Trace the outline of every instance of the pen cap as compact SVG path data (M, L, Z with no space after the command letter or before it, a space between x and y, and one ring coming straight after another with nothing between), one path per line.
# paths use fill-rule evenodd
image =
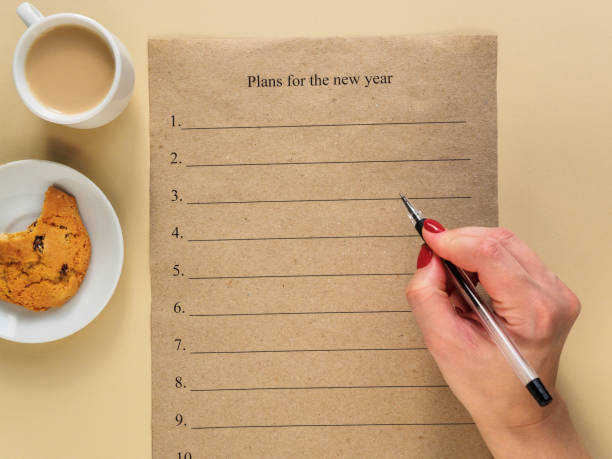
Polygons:
M539 404L541 406L545 406L549 404L552 400L551 396L539 378L536 378L525 385L530 393Z

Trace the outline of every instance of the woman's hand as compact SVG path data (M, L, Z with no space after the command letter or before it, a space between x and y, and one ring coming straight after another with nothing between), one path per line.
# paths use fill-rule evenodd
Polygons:
M509 231L501 228L463 228L447 231L435 220L426 220L422 234L426 242L419 255L417 271L408 285L407 296L424 336L425 341L450 387L472 416L493 453L499 457L587 457L572 424L564 402L554 387L563 344L580 310L580 304L577 298L542 262L527 246ZM515 375L499 350L479 323L477 317L455 289L437 255L433 255L429 247L437 254L474 275L491 298L492 306L527 360L534 368L553 397L553 401L543 409L536 403Z

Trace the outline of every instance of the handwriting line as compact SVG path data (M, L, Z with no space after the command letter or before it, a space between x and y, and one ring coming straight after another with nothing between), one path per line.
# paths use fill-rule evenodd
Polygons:
M242 425L220 426L205 426L191 427L191 429L196 430L231 429L267 428L293 428L326 427L372 427L387 426L391 427L396 426L461 426L474 425L474 422L441 422L437 423L365 423L343 424L301 424L257 425Z
M464 124L468 122L464 120L449 120L445 121L426 121L404 122L382 122L360 123L340 123L318 124L305 124L279 125L227 126L197 127L180 127L181 130L220 130L243 129L264 129L287 128L306 128L329 127L343 127L366 126L390 126L413 125L428 125L451 124Z
M255 279L278 278L300 278L323 277L354 277L377 276L406 276L413 275L413 272L406 272L402 273L351 273L329 274L302 274L280 275L256 275L234 276L216 276L194 277L189 277L188 280L211 280L234 279Z
M434 162L447 162L470 161L472 158L440 158L438 159L406 159L384 160L363 160L329 161L294 162L275 162L253 163L237 163L205 164L189 164L185 166L190 168L205 167L237 167L260 166L275 166L298 165L310 165L343 164L356 164L399 163L409 163L413 162L417 163Z
M376 310L354 311L310 311L288 312L266 312L244 313L234 313L200 314L189 314L190 317L221 317L244 316L262 316L285 315L311 315L334 314L371 314L394 313L409 313L413 310L401 309L399 310Z
M393 389L416 388L448 388L448 385L371 385L369 386L321 386L275 387L260 387L238 388L221 388L199 389L190 389L191 392L211 392L234 391L257 391L280 390L323 390L346 389Z
M268 350L250 350L228 351L192 351L189 353L193 355L202 354L240 354L263 353L292 353L325 352L359 352L382 351L418 351L427 350L427 347L409 347L405 348L353 348L331 349L286 349L280 350L276 349Z
M186 202L190 205L205 205L228 204L249 204L272 203L293 203L316 202L335 202L358 201L395 201L400 198L394 197L384 197L382 198L345 198L323 199L306 199L284 200L264 200L242 201L222 201ZM471 199L471 196L442 196L440 197L409 197L408 200L436 200L459 199Z
M216 242L239 241L261 241L284 240L300 240L323 239L345 239L378 238L406 238L419 237L418 233L413 235L358 235L336 236L307 236L285 237L271 237L249 238L229 238L207 239L188 239L188 242Z

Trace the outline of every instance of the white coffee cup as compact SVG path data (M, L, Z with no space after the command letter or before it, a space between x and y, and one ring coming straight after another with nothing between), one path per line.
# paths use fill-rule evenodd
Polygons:
M94 128L108 123L118 116L127 105L132 94L134 83L134 72L132 60L125 46L111 33L99 23L88 17L79 14L67 13L56 14L44 17L32 4L22 2L17 9L17 13L26 25L27 29L20 39L16 47L13 60L13 77L18 92L24 103L32 112L41 118L51 122L77 128ZM102 38L112 52L115 66L115 72L112 84L104 99L95 107L84 112L73 114L66 114L55 111L42 104L31 92L25 74L25 62L30 48L36 39L44 32L59 25L74 25L83 27L95 33Z

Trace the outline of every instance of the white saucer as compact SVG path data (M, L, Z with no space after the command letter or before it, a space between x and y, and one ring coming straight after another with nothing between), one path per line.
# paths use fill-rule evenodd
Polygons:
M82 174L67 166L54 162L38 160L22 160L0 166L0 233L10 233L24 230L40 216L45 192L49 186L56 185L76 198L80 214L91 240L92 253L87 273L81 286L75 296L59 308L54 308L41 312L35 312L0 300L0 337L12 341L28 343L39 343L52 341L71 335L88 324L100 313L112 296L121 274L124 253L122 231L114 209L102 191L90 180Z

